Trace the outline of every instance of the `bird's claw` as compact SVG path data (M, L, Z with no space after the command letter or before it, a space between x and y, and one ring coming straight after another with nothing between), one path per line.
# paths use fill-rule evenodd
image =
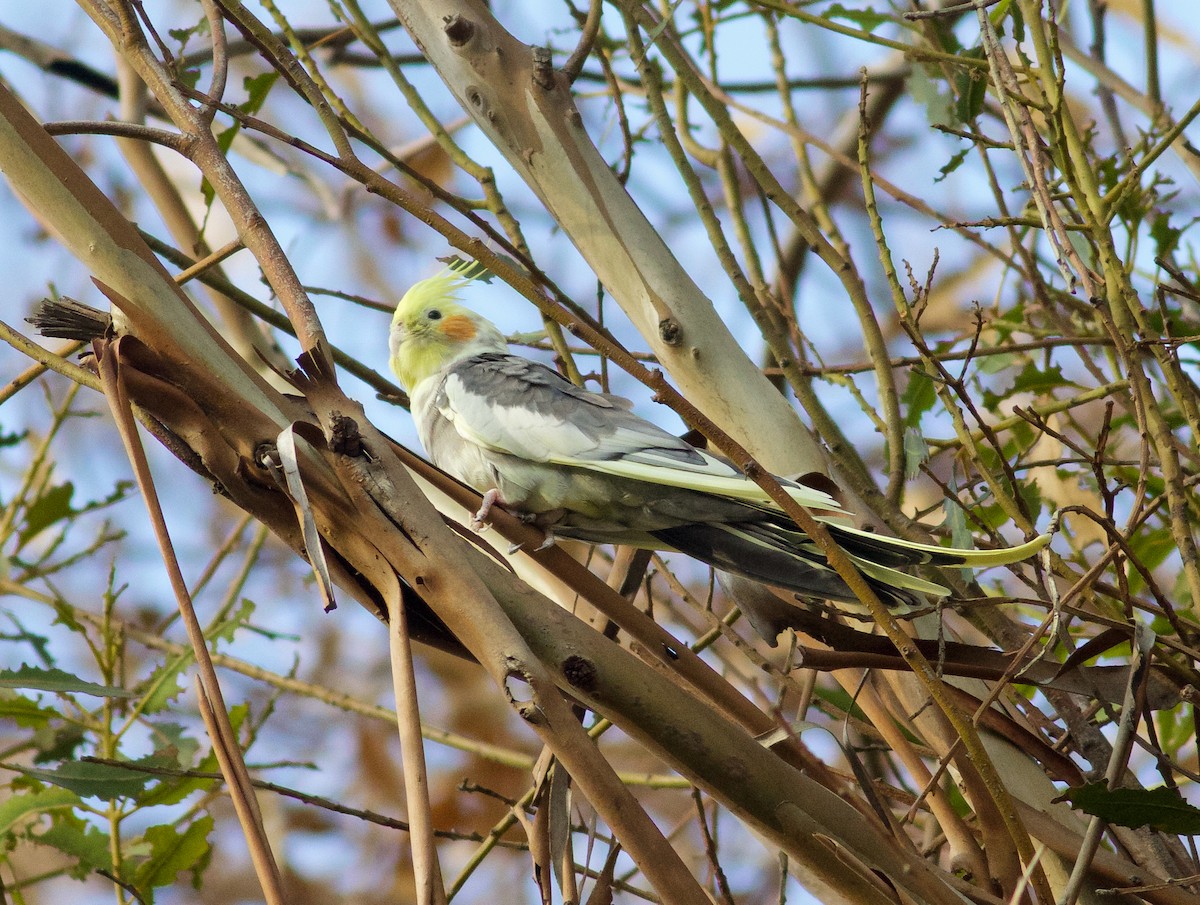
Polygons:
M543 541L535 548L529 552L533 553L540 552L554 546L556 542L556 537L552 532L546 531ZM507 553L511 555L523 549L525 545L524 541L510 546Z
M483 494L480 509L471 517L470 526L473 531L480 533L487 530L491 526L487 521L493 508L498 505L503 505L499 491L493 487ZM552 531L546 530L544 538L540 544L530 552L540 552L553 546L557 541ZM515 512L514 516L526 524L533 524L537 516L531 513ZM525 543L516 543L509 548L508 553L512 555L524 547Z
M483 496L480 508L472 517L470 523L471 530L481 533L487 530L490 526L487 521L492 508L499 500L499 492L494 488L487 491Z

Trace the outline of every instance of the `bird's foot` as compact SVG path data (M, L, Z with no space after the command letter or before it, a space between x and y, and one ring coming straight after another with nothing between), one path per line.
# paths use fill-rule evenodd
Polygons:
M470 526L473 531L480 533L490 527L487 520L493 507L500 501L500 493L494 488L487 491L483 496L480 508L471 518Z
M551 531L545 531L545 535L543 541L535 548L530 552L535 553L545 550L555 545L556 541L556 537ZM508 550L509 555L514 554L525 547L524 542L511 545Z

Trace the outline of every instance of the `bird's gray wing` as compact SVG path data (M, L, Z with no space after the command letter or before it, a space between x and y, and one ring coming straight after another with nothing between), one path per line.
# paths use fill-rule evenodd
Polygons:
M510 354L486 353L465 359L450 368L433 403L463 439L491 450L531 461L587 469L615 476L709 493L760 504L770 504L763 490L726 464L630 412L627 400L578 388L544 365ZM819 490L789 483L787 491L803 505L833 512L840 508L833 498Z

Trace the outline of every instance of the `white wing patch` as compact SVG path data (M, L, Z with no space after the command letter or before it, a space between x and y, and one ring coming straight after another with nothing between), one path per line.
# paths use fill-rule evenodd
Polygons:
M648 464L630 457L612 461L584 461L561 459L550 460L557 464L572 465L620 477L624 477L672 487L683 488L777 508L775 504L762 488L752 481L718 460L706 456L716 468L710 470L688 469L671 460L665 460L663 464ZM805 507L840 512L842 506L825 492L782 481L784 490L797 502Z
M544 384L529 384L524 404L502 406L478 387L468 386L459 373L446 376L439 410L464 440L494 451L537 462L580 468L628 479L701 492L761 505L776 506L759 486L723 462L621 409L594 405ZM842 510L835 499L822 491L784 481L784 488L795 501L806 507L833 512ZM593 428L593 435L560 414L577 410L580 422ZM685 449L689 458L679 456Z

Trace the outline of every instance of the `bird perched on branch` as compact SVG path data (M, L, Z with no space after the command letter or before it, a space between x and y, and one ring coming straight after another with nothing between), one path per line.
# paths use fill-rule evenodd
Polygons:
M490 321L459 303L458 290L486 273L479 265L456 262L440 274L417 283L404 295L393 316L389 339L391 368L411 396L411 408L422 443L433 463L484 494L484 504L475 521L480 525L494 503L557 536L682 552L721 569L810 597L853 602L856 598L813 543L758 485L724 462L632 413L629 400L577 387L547 366L510 353L506 339ZM925 545L858 530L843 523L848 517L829 493L780 478L788 494L823 522L884 602L900 612L924 605L923 595L946 597L947 588L899 570L916 565L979 568L1025 560L1049 541L1046 535L1014 548L989 551L964 550Z

